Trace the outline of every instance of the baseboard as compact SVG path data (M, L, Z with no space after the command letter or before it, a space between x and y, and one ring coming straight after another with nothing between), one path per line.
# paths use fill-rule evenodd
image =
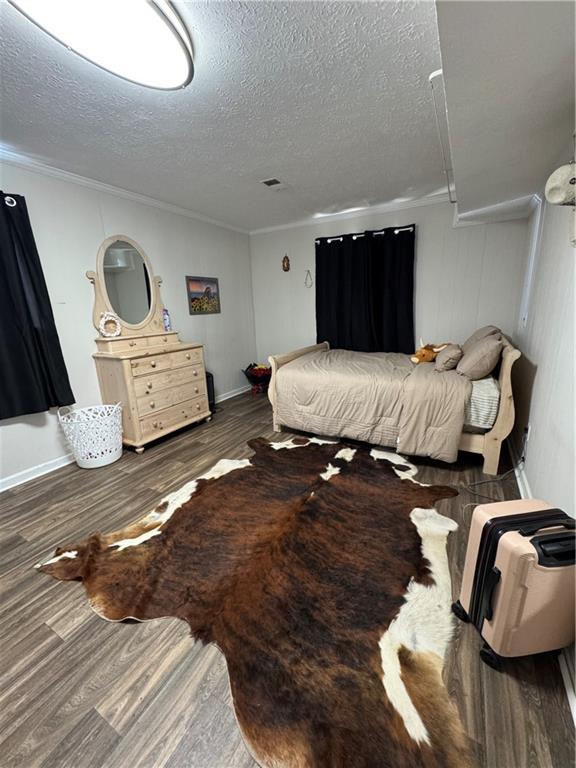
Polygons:
M252 385L248 384L235 389L228 392L217 395L215 398L216 403L218 403L249 391Z
M523 465L520 468L520 457L511 439L507 439L507 443L510 456L514 469L518 487L522 498L533 498L533 497L525 470Z
M57 458L14 474L5 478L0 478L0 493L21 484L54 471L75 461L72 454L67 454Z
M569 653L569 649L564 648L558 657L559 665L569 705L574 722L576 725L576 691L569 672L570 666ZM511 440L508 440L508 446L510 455L514 468L519 491L522 498L533 498L527 476L523 466L519 466L520 463L518 454Z
M570 708L575 725L576 723L576 691L569 670L569 649L563 649L558 659L559 664Z

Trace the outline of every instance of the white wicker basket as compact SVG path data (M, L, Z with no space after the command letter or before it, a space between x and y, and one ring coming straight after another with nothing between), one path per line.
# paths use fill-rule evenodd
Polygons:
M101 467L114 462L122 456L122 407L120 403L115 405L99 405L76 409L67 406L59 409L58 414L59 421L78 465L83 468L92 468Z

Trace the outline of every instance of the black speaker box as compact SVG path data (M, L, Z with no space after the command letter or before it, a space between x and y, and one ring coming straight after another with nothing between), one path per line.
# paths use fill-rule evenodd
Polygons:
M213 374L207 371L206 372L206 377L207 391L209 403L210 410L213 414L216 410L215 400L214 381Z

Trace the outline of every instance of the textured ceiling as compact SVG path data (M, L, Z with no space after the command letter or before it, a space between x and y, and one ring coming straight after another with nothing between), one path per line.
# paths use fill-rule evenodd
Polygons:
M438 3L438 20L450 130L451 150L459 212L463 213L542 191L547 178L560 162L568 162L574 128L575 69L575 3L544 0L539 2L454 2L442 0Z
M183 92L158 92L122 81L81 59L47 36L5 2L1 0L0 71L2 78L0 137L4 146L65 170L162 200L247 230L291 222L314 213L431 194L445 185L427 75L440 66L435 9L433 2L174 2L190 30L195 50L195 78ZM275 192L257 183L273 175L283 181L287 188Z

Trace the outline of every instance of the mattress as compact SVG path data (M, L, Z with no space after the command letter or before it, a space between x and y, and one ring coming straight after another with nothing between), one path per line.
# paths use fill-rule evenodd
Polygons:
M471 427L475 429L487 430L492 428L497 416L500 398L500 392L497 380L491 376L472 382L472 391L470 399L465 408L465 427Z

